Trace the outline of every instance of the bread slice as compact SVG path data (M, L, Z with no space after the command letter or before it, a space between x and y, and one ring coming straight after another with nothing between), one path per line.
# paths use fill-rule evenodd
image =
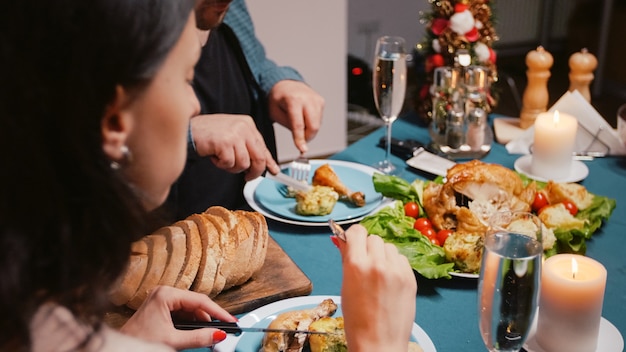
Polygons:
M236 230L239 231L239 245L236 251L235 259L232 264L235 270L238 274L234 279L234 287L242 284L249 280L252 275L254 269L251 265L254 248L255 238L256 238L254 225L248 216L248 211L238 210L234 212L239 221Z
M263 266L267 252L267 249L269 241L269 234L266 220L264 216L257 212L249 212L248 216L252 223L255 230L254 234L256 238L254 242L250 265L252 268L252 276Z
M221 255L218 240L216 240L217 232L214 225L202 214L192 214L187 219L195 222L198 228L202 245L202 253L197 274L190 288L193 291L209 295L212 291L214 286L218 267L218 261Z
M593 202L594 195L590 194L584 186L576 183L557 183L550 180L544 189L548 197L550 204L553 204L561 202L565 200L569 200L575 204L579 210L587 209Z
M210 297L214 297L221 293L225 286L226 282L226 278L229 274L226 267L222 267L226 256L230 255L230 251L225 250L226 243L224 243L230 230L225 220L221 217L205 213L200 214L209 222L213 224L215 231L213 234L213 240L217 247L217 254L215 257L217 264L217 269L213 288L209 294Z
M249 261L249 256L251 253L251 241L247 241L252 231L252 225L244 218L243 222L235 211L231 211L222 207L212 207L206 210L207 215L212 215L221 218L229 229L220 233L220 243L222 251L222 261L220 264L220 273L225 279L223 290L225 290L239 284ZM239 251L242 245L249 247L247 254L243 254Z
M174 226L166 226L157 230L152 234L157 236L159 235L164 236L166 240L168 257L166 266L158 285L174 286L178 278L184 263L186 255L186 236L184 232L180 227Z
M131 253L128 265L125 271L112 286L111 290L109 292L109 300L115 305L120 306L126 304L133 296L136 292L146 272L148 261L148 245L146 241L142 239L131 244Z
M179 274L175 282L174 287L187 290L190 288L196 277L200 264L203 251L202 243L198 227L194 221L190 220L182 220L171 225L174 227L178 227L183 231L186 236L186 253L183 265Z
M144 238L148 246L148 258L147 269L139 287L127 304L128 307L132 309L137 309L147 297L150 291L157 285L161 278L166 267L168 254L167 253L167 244L164 236L152 235L144 236Z

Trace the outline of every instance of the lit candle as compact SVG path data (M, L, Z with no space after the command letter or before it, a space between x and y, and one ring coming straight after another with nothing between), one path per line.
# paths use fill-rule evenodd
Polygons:
M607 272L602 264L588 257L570 254L560 254L549 258L543 263L536 340L546 352L566 351L571 352L583 352L596 351L600 324Z
M534 140L532 154L533 154L531 168L533 174L548 179L557 181L566 177L570 174L573 148L575 142L578 123L577 119L573 116L556 111L553 113L549 112L539 114L534 125Z

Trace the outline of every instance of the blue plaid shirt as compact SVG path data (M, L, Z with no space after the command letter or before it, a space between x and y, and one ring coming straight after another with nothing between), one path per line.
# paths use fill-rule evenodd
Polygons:
M253 23L244 0L233 0L225 17L224 22L233 30L239 41L247 62L255 78L263 91L267 94L278 81L285 80L292 80L303 81L302 77L295 69L285 66L279 66L274 62L266 57L265 51L262 45L257 38L254 31Z

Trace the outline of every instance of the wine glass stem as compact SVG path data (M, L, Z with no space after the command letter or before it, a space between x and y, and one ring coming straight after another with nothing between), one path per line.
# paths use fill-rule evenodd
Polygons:
M386 128L386 141L387 139L386 147L386 151L385 160L387 164L390 164L391 144L391 143L392 121L387 121L385 122Z

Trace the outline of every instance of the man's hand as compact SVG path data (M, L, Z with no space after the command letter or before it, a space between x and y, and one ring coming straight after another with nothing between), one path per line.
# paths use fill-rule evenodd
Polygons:
M245 172L245 179L249 181L261 175L266 169L275 174L281 170L273 158L254 122L250 116L244 115L211 114L197 116L191 119L191 129L197 153L201 156L210 156L214 164L218 167L233 173Z
M294 145L303 153L308 151L307 142L314 138L320 128L325 101L324 98L303 82L291 80L282 80L275 84L270 91L268 97L269 112L272 119L292 131Z

